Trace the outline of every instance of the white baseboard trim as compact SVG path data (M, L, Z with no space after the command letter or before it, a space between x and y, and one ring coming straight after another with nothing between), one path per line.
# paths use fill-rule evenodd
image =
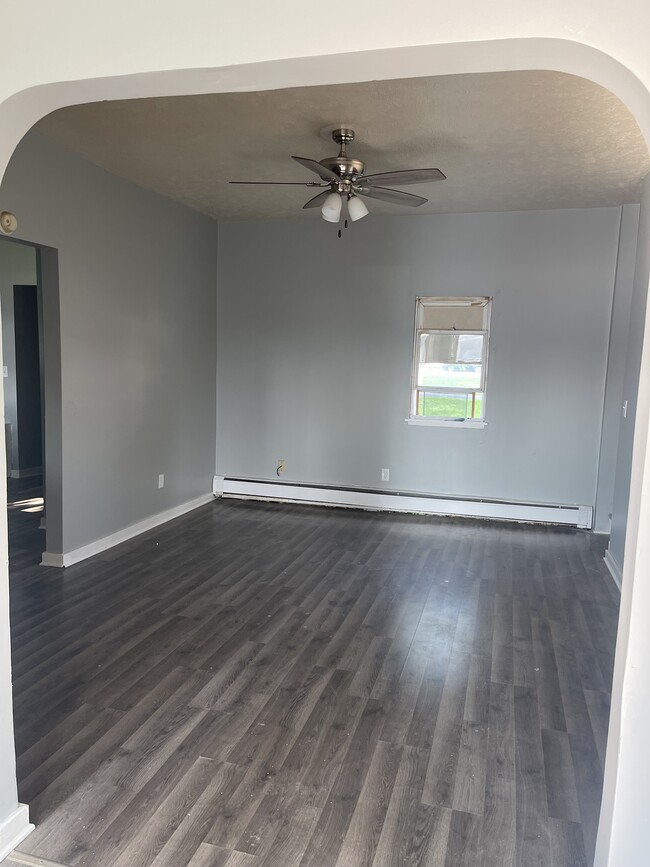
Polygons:
M37 467L28 468L20 469L12 469L10 474L12 479L19 479L32 477L42 475L42 467Z
M180 505L159 513L110 535L106 536L84 546L62 554L44 552L42 555L41 566L65 567L73 565L131 539L143 533L213 501L214 496L211 492Z
M622 569L621 567L608 549L605 550L604 561L617 587L620 592L622 585Z
M340 489L283 483L225 478L223 482L223 497L276 501L373 510L379 510L448 516L456 516L525 522L559 524L588 529L591 525L593 509L588 506L567 506L458 499L391 492Z
M40 565L45 566L61 568L64 566L64 554L58 554L45 551L41 556L41 561Z
M16 810L0 822L0 862L10 854L28 835L34 829L34 825L30 823L28 806L24 804L19 804Z

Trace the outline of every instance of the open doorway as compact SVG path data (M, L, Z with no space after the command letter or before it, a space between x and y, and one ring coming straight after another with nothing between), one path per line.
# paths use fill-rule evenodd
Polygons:
M38 276L38 253L35 247L2 239L0 243L0 306L2 321L3 355L2 363L5 398L5 425L8 505L8 523L11 561L20 560L22 564L38 563L45 545L44 476L42 326L42 307Z

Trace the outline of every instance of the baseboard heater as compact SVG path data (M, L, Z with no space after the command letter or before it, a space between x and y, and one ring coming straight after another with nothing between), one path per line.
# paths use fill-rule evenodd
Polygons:
M592 507L583 505L536 504L488 499L472 499L408 492L353 488L337 488L332 486L228 477L215 477L214 494L232 498L287 502L326 506L450 516L455 516L534 523L565 525L588 529L592 526Z

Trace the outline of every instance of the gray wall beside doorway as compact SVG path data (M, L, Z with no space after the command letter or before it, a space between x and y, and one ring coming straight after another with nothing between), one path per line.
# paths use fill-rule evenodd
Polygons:
M14 313L14 286L18 284L35 284L37 280L36 250L31 246L0 238L0 297L2 328L2 363L7 369L7 377L3 379L5 406L5 421L12 425L11 462L12 466L16 471L20 467L19 440L17 433L16 361Z
M18 215L20 238L58 250L60 307L63 500L63 552L71 551L210 492L215 460L215 307L217 224L186 208L107 173L32 132L23 139L10 162L1 189L3 205ZM48 546L52 486L48 480ZM165 488L158 489L158 474L165 473Z

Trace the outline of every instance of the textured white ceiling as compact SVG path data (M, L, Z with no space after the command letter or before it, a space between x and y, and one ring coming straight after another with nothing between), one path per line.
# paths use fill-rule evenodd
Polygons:
M327 125L351 124L358 136L349 153L366 161L366 173L422 167L439 167L449 178L445 181L406 189L429 198L429 203L417 210L366 200L372 214L432 213L605 206L638 201L640 181L650 170L650 159L638 127L628 109L609 91L579 77L544 71L472 74L267 91L104 102L65 108L40 121L37 130L110 171L216 218L319 217L319 211L301 211L302 204L317 191L299 187L229 187L228 180L314 180L314 176L289 158L293 154L319 159L335 154L336 146L318 133Z

